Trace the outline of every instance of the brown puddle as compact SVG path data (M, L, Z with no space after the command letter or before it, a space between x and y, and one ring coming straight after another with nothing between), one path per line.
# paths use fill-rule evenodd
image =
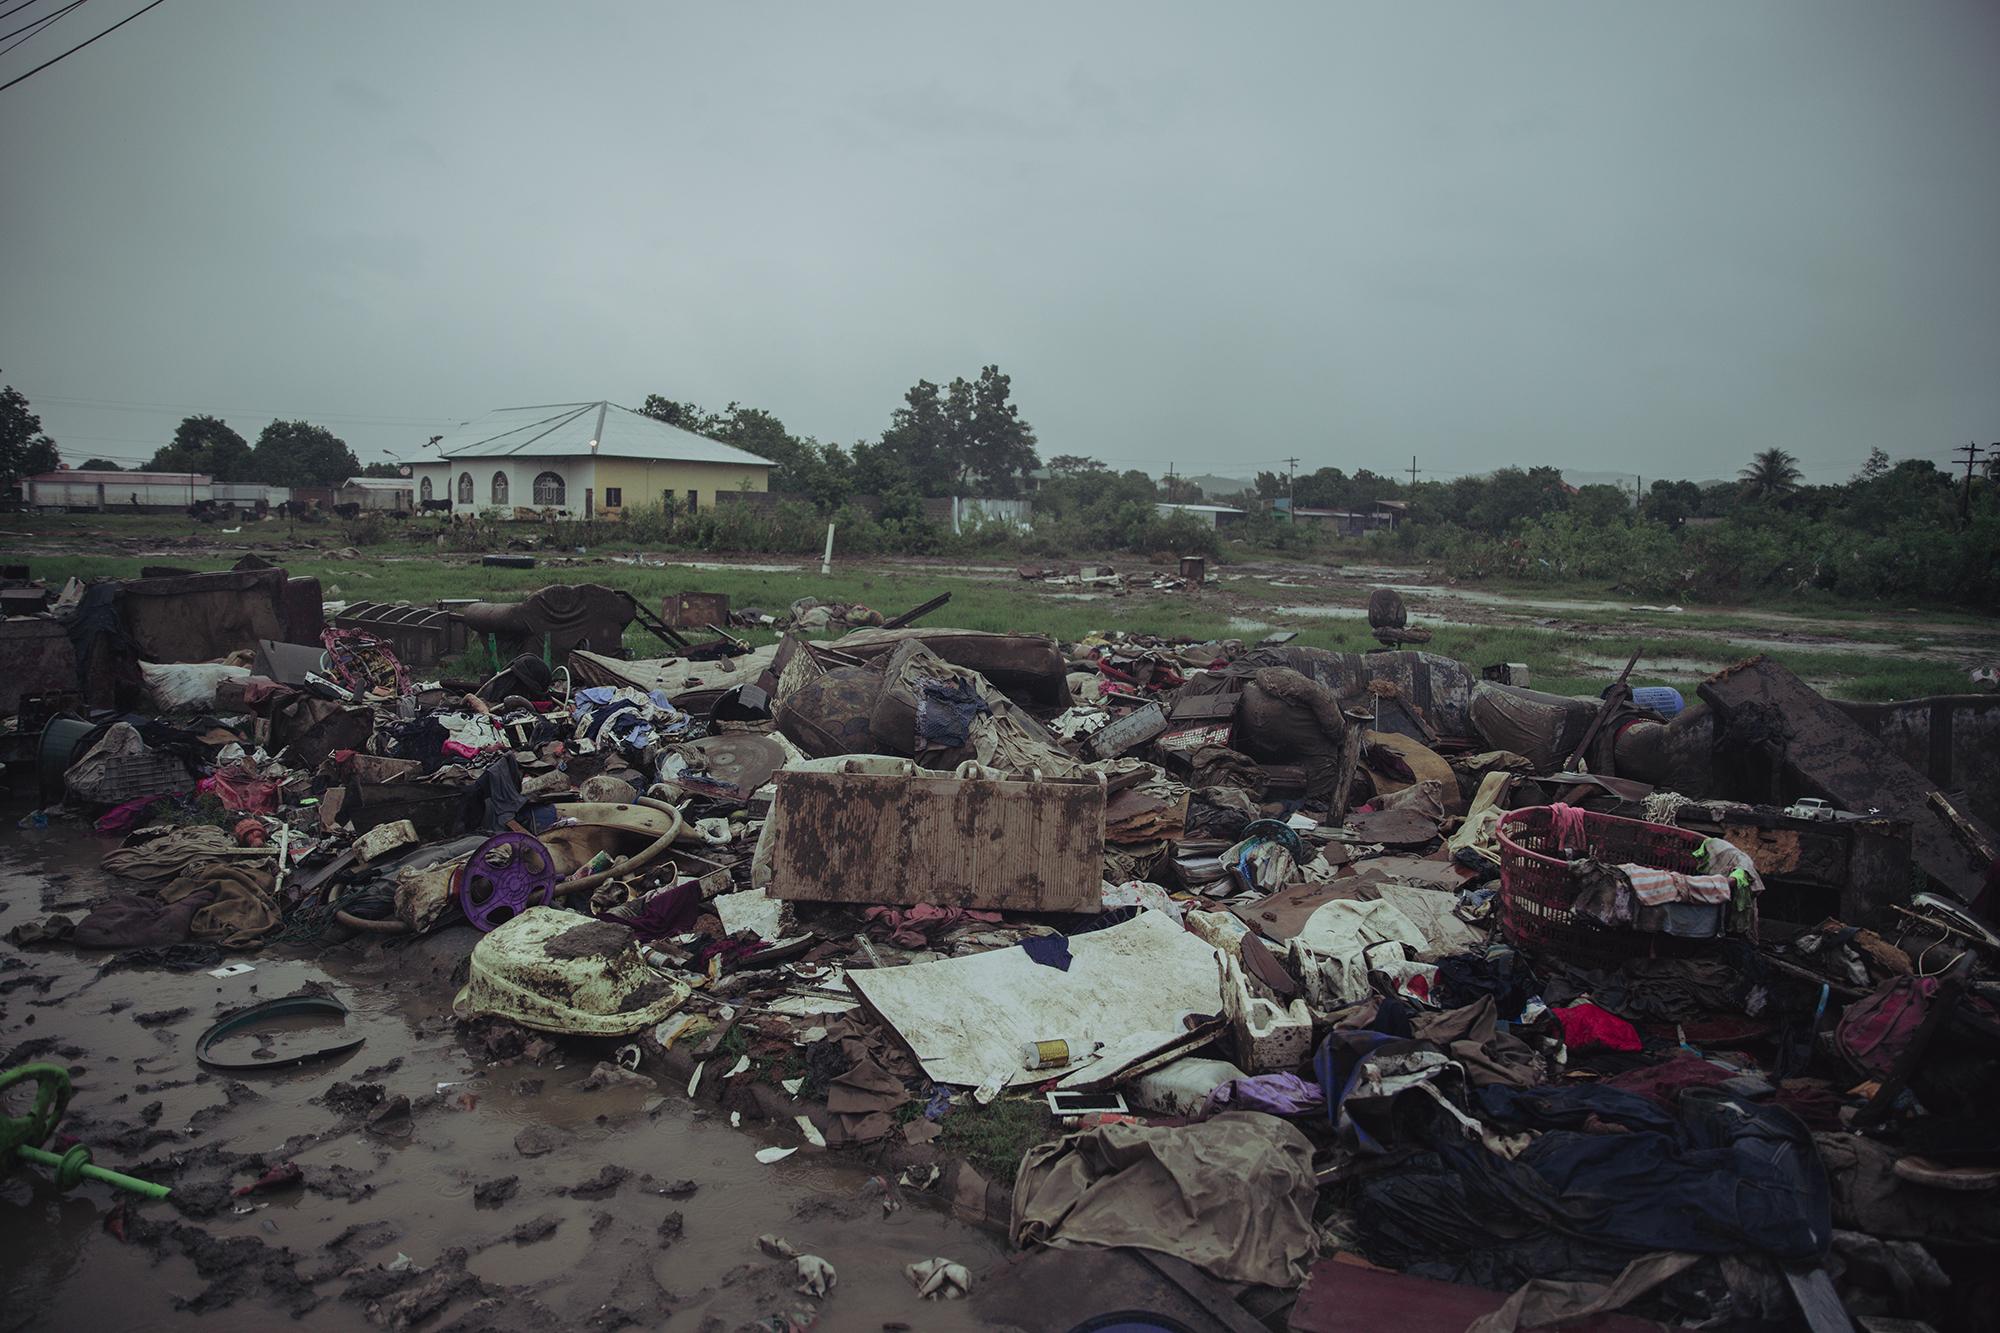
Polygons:
M438 1329L660 1326L735 1328L818 1305L820 1329L982 1327L968 1305L921 1303L903 1275L905 1264L942 1254L978 1272L1004 1253L1003 1242L914 1194L885 1214L883 1185L864 1168L807 1150L767 1167L752 1155L772 1141L663 1087L581 1090L591 1059L484 1066L457 1041L448 1013L462 940L396 949L369 938L325 951L275 948L244 957L256 970L227 978L154 969L99 971L110 955L0 944L0 1068L39 1059L68 1065L77 1087L65 1128L94 1149L98 1164L172 1182L183 1199L221 1199L212 1216L184 1216L173 1202L133 1203L123 1243L104 1230L118 1192L88 1181L67 1195L21 1170L0 1179L0 1328L342 1330L370 1326L370 1284L403 1284L373 1297L379 1323L427 1283L455 1290L419 1326ZM192 1055L196 1038L219 1014L317 982L350 1006L347 1028L368 1038L355 1052L304 1067L234 1074L201 1071ZM85 907L107 884L96 863L110 845L74 822L18 831L19 806L7 807L0 851L0 932L51 911ZM338 1081L378 1083L416 1103L406 1139L367 1134L318 1099ZM834 1264L839 1286L822 1302L795 1294L792 1263L762 1255L755 1239L768 1231ZM283 1019L229 1040L231 1055L317 1044L336 1030L328 1020ZM304 1169L305 1185L239 1199L221 1198L213 1182L241 1185L282 1160ZM560 1146L543 1156L523 1157L514 1138L533 1125L555 1127ZM519 1181L504 1203L481 1204L475 1188L511 1175ZM380 1275L402 1255L422 1271L414 1280ZM451 1250L464 1249L463 1279L452 1279ZM696 1187L683 1198L660 1192L685 1180Z

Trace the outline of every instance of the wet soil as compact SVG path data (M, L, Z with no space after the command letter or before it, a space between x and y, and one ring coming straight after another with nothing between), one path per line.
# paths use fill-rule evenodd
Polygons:
M255 970L226 978L153 969L102 970L108 956L0 943L0 1069L37 1059L67 1065L77 1088L63 1129L91 1147L99 1164L174 1186L170 1200L140 1203L92 1182L64 1195L33 1170L0 1175L0 1329L520 1329L654 1327L729 1330L818 1305L820 1329L979 1328L968 1306L921 1303L903 1275L906 1264L943 1254L978 1272L1004 1253L1002 1238L956 1219L932 1197L902 1190L888 1212L883 1181L853 1159L806 1149L766 1167L753 1154L778 1139L695 1104L651 1079L590 1080L595 1056L545 1045L497 1062L463 1044L448 1010L469 936L463 931L400 947L372 937L320 949L284 946L245 956ZM366 1044L344 1056L295 1068L223 1075L202 1070L192 1055L197 1036L221 1013L308 987L341 997ZM109 884L96 865L110 845L75 822L17 831L20 806L0 806L0 932L52 911L85 909ZM286 1019L231 1039L231 1055L303 1049L338 1030L329 1021ZM796 1294L793 1264L758 1251L762 1232L833 1263L839 1284L823 1301ZM266 1191L231 1195L286 1163L296 1164ZM526 1156L517 1138L547 1150Z

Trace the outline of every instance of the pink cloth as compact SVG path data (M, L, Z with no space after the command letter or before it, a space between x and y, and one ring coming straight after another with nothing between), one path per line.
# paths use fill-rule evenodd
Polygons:
M1551 822L1551 833L1559 849L1581 851L1586 850L1585 812L1582 808L1560 803L1550 806Z
M153 803L162 799L165 794L156 794L129 800L114 807L99 818L95 826L99 833L109 834L126 832L132 827L140 813Z
M999 923L1003 918L998 912L921 904L906 908L880 906L867 909L864 916L871 926L886 925L890 942L909 948L921 948L928 944L933 936L968 921Z

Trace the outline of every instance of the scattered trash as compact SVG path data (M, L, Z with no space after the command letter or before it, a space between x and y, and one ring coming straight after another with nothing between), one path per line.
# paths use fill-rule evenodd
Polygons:
M1947 718L1990 695L1842 706L1762 656L1682 688L1645 682L1640 652L1575 696L1531 690L1529 669L1410 650L1431 636L1387 585L1353 608L1385 651L1304 648L1293 633L1191 642L1118 627L1075 641L910 624L946 603L936 596L900 615L810 597L768 613L692 592L650 608L606 586L552 583L518 603L333 604L274 569L8 591L9 624L88 612L101 659L60 672L65 700L21 706L8 767L39 779L29 842L96 831L115 890L88 899L61 885L7 933L17 950L83 949L218 979L213 1001L137 1009L129 1021L163 1039L207 1021L188 1061L171 1047L136 1060L133 1105L195 1072L281 1070L356 1050L363 1022L318 985L240 1008L327 946L446 986L466 1064L353 1072L313 1097L378 1158L471 1124L448 1113L504 1101L523 1177L454 1172L482 1210L541 1195L536 1176L583 1146L630 1160L587 1163L555 1188L563 1199L691 1195L696 1182L654 1180L620 1128L680 1112L763 1137L789 1117L798 1141L753 1151L767 1167L811 1146L818 1162L885 1162L857 1202L865 1214L933 1202L991 1219L1006 1181L1012 1242L1079 1267L1146 1250L1149 1272L1258 1291L1250 1321L1323 1329L1343 1298L1385 1325L1425 1307L1483 1327L1607 1314L1718 1326L1779 1326L1798 1300L1848 1302L1858 1322L1940 1318L1934 1293L1985 1280L1970 1256L1996 1244L2000 1037L1993 789L1979 750ZM302 1137L235 1150L181 1210L284 1235L283 1190L355 1187ZM365 1274L375 1322L414 1326L479 1286L457 1260L374 1262L392 1237L372 1234L325 1272ZM1103 566L1022 567L1048 594L1107 599L1137 587L1212 599L1238 574L1189 557L1127 576ZM807 1327L839 1281L831 1262L764 1235L771 1325ZM0 1146L76 1182L156 1190L43 1149L53 1092ZM106 1141L179 1173L208 1129L201 1113ZM968 1297L969 1268L936 1256L904 1270L924 1300ZM559 1232L556 1213L506 1219L464 1244L535 1244ZM576 538L550 536L497 563L569 567ZM680 1213L645 1218L648 1242L682 1241ZM537 1106L582 1095L589 1115L537 1117ZM136 1198L113 1234L154 1236ZM660 1314L609 1303L605 1322L654 1323ZM628 627L670 655L623 658Z
M964 1267L941 1256L909 1265L904 1271L922 1299L937 1299L954 1300L964 1298L971 1290L972 1280L970 1272Z

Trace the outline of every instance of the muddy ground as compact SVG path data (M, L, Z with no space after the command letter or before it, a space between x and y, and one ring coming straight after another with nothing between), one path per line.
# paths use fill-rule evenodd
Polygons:
M770 1167L756 1163L757 1148L781 1142L647 1080L588 1090L592 1061L553 1054L492 1063L463 1045L447 1012L466 942L449 933L407 948L366 938L325 949L271 948L247 957L256 970L219 980L203 971L105 970L106 956L0 943L0 1069L34 1059L67 1065L77 1090L64 1130L91 1146L100 1164L173 1185L172 1200L124 1205L109 1187L87 1183L65 1196L24 1170L0 1178L0 1328L13 1329L347 1329L376 1326L468 1329L745 1328L816 1303L794 1292L793 1265L760 1254L757 1237L773 1232L837 1268L818 1328L989 1328L991 1316L965 1304L922 1303L903 1275L905 1264L943 1254L980 1272L1005 1253L1002 1237L954 1219L938 1200L898 1188L890 1194L866 1166L806 1149ZM344 999L365 1045L331 1061L234 1077L202 1071L192 1053L198 1034L222 1012L313 986ZM75 821L18 831L19 805L7 806L0 844L0 931L53 911L85 907L108 885L96 862L112 844ZM315 1020L292 1020L240 1038L236 1052L316 1045L334 1029ZM297 1163L303 1181L267 1194L230 1195L283 1162ZM366 1120L386 1103L392 1111L372 1130Z

